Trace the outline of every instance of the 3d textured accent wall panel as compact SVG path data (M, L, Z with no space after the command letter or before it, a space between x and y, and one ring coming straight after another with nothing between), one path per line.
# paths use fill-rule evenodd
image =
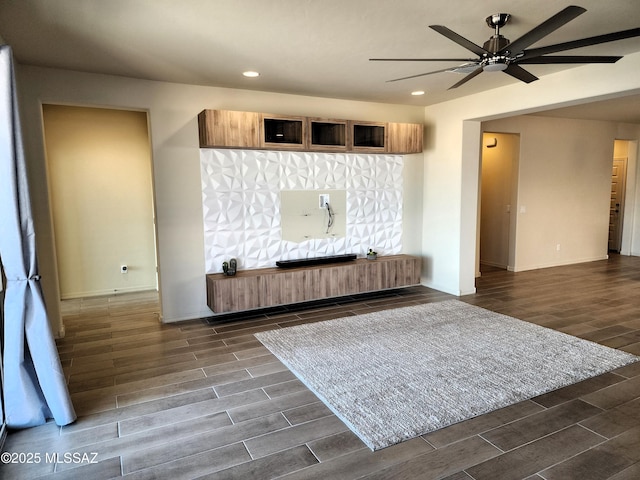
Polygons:
M239 269L271 267L279 260L348 253L364 255L370 247L382 255L400 254L402 247L402 179L403 157L397 155L337 154L220 149L200 149L202 183L205 265L207 273L222 272L222 262L236 257ZM299 243L284 241L281 236L280 190L317 190L336 189L347 190L346 237L311 239Z

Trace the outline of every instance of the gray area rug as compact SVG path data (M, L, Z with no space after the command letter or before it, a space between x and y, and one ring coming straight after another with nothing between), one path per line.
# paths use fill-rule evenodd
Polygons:
M553 390L640 360L636 356L455 300L413 306L258 333L254 335L304 383L373 451Z

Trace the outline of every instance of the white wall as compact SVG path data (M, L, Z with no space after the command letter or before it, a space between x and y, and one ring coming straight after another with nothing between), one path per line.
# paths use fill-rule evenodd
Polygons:
M519 82L493 90L427 107L425 111L425 126L427 133L425 148L422 252L424 259L423 284L454 294L474 293L475 266L477 237L478 168L481 144L480 122L602 99L640 93L640 53L628 55L613 65L589 65L546 76L540 80L529 84Z
M202 200L197 119L197 113L206 108L251 111L331 118L418 123L422 121L423 108L306 97L240 90L174 84L19 65L17 72L30 180L33 192L34 210L43 285L54 331L60 331L59 290L55 268L52 231L48 200L42 132L42 103L54 103L148 110L152 148L155 202L157 215L158 253L163 320L169 322L211 315L206 303ZM421 176L422 167L414 154L405 162L403 176L412 180L405 183L406 202L420 197L421 184L412 179ZM404 231L405 252L415 254L421 232L416 227ZM419 202L404 209L404 224L421 225L421 206Z

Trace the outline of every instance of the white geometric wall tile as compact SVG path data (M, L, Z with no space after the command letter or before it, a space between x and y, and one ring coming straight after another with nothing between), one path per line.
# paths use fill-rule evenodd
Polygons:
M315 189L336 189L341 190L346 189L347 182L346 171L346 154L328 154L318 153L313 156L314 164L313 180Z
M287 260L301 258L306 258L312 255L315 250L314 247L314 243L311 239L303 242L298 243L287 241L283 241L283 250L281 260Z
M278 259L290 259L346 253L365 254L370 247L382 254L398 254L402 248L402 156L344 154L214 149L201 149L201 167L206 271L210 273L221 272L223 260L238 259L238 267L246 269L273 266ZM281 240L280 190L346 190L346 237L311 239L298 243Z
M280 152L282 164L282 179L283 183L280 189L291 189L295 190L314 189L314 182L313 175L314 167L313 154L294 152Z
M375 191L360 190L356 190L348 193L348 199L347 203L348 207L347 218L348 222L355 224L370 224L374 218L378 206Z
M281 175L281 164L277 158L269 157L262 155L256 155L257 151L247 151L243 157L241 167L241 172L242 188L245 190L256 188L264 188L278 190L278 181Z

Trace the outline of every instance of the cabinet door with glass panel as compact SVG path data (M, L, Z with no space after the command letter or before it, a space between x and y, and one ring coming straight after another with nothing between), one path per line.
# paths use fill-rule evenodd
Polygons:
M347 150L347 120L339 120L308 118L309 124L308 131L310 136L309 143L309 149L313 151L338 152Z
M307 122L305 117L289 116L262 114L261 133L261 148L276 150L305 150L307 147Z
M349 121L349 127L351 135L349 149L355 152L378 153L385 153L385 149L387 141L387 123Z

